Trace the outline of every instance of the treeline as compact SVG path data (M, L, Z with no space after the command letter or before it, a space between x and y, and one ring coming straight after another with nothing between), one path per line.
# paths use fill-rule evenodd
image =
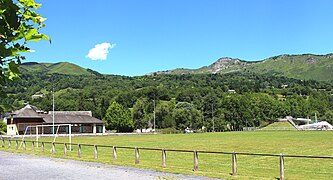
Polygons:
M120 131L131 131L135 129L153 127L155 113L156 128L171 128L182 130L188 127L198 131L205 130L219 130L223 131L232 130L239 130L244 127L263 126L280 118L289 115L296 117L313 117L315 113L320 119L333 122L333 109L332 82L305 81L276 76L238 73L232 73L223 75L216 74L208 75L162 75L133 77L104 75L76 76L37 74L23 74L20 81L7 87L8 98L2 100L1 104L10 104L12 107L5 107L6 111L15 110L23 106L23 102L32 104L44 110L52 110L52 95L50 91L54 90L56 99L55 104L56 110L91 110L94 116L107 121L108 128ZM44 98L31 98L35 94L45 94Z

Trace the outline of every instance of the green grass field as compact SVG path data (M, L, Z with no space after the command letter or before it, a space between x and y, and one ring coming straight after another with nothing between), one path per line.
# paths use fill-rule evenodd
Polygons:
M283 154L306 155L333 156L333 132L323 131L257 131L253 132L236 132L214 133L190 134L173 134L125 136L119 136L73 137L73 143L125 146L174 149L195 150L204 150L230 152L239 152ZM63 156L63 146L57 143L56 148L56 153L51 156L98 162L152 169L159 171L188 174L228 179L279 179L279 157L268 157L237 155L237 176L231 176L231 155L209 154L205 154L199 153L199 172L193 172L193 153L167 152L166 168L161 168L161 151L156 151L140 150L140 164L134 165L134 150L130 149L117 149L117 161L112 162L112 148L98 147L98 159L95 160L93 154L93 147L82 146L82 158L77 158L77 146L73 146L73 151L66 157ZM291 158L285 157L285 177L288 179L330 179L333 175L333 159L309 159ZM33 154L40 154L51 155L50 151L51 147L48 143L43 154L39 149ZM68 142L68 138L58 138L56 142ZM15 150L12 142L12 148L8 151L24 152L21 150ZM31 145L28 144L26 152L31 153ZM51 141L51 139L43 139L46 141Z

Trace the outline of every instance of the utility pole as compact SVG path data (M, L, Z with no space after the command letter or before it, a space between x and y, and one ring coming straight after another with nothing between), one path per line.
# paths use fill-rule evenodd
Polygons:
M156 117L155 110L156 112L155 107L155 96L154 98L154 102L153 100L154 104L154 110L153 114L154 118L154 131L155 133L155 129Z
M53 98L53 111L52 115L53 113L52 119L52 123L53 121L52 125L53 123L52 128L53 136L55 132L54 131L54 111L55 107L54 102L54 87L52 92Z
M153 129L154 133L156 130L156 112L155 114L156 110L156 106L155 108L156 104L156 101L155 103L156 97L156 89L154 89L154 99L153 104L154 108L153 115L154 120ZM155 84L155 80L156 80L154 77L153 81L154 79L154 86L157 86Z
M215 127L214 120L213 107L213 102L212 105L212 116L213 128L213 132L215 132Z

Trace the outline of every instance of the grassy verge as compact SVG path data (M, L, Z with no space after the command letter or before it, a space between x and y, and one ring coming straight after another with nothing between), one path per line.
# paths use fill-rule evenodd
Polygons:
M239 132L217 133L155 135L87 137L77 137L73 138L73 143L109 145L174 149L199 150L219 151L228 152L239 152L283 154L306 155L333 156L333 132L323 131L258 131L256 132ZM63 145L56 145L56 152L53 156L50 151L51 147L48 143L45 146L45 151L43 154L40 149L35 149L35 152L31 152L31 144L28 143L26 153L32 153L40 155L48 155L56 157L84 160L127 166L152 169L159 171L188 174L230 179L274 179L279 178L279 157L267 157L249 156L241 155L237 156L237 167L238 175L234 177L230 175L231 171L231 155L209 154L205 154L199 153L199 172L193 172L193 153L167 152L166 168L162 169L161 155L161 151L156 151L140 150L140 164L134 164L134 150L130 149L117 149L117 161L112 161L112 148L102 147L98 147L98 159L94 160L94 155L93 147L82 146L82 158L77 158L77 146L73 146L73 151L68 152L68 156L64 157L63 152ZM287 179L330 179L333 175L333 159L311 159L285 158L285 175ZM16 150L12 142L12 147L5 150L17 152L25 152L22 150ZM69 138L58 138L56 142L67 142ZM42 139L45 141L53 141L50 139Z

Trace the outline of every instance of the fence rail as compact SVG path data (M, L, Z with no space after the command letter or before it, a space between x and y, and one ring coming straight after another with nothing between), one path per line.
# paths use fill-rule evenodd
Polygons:
M77 147L77 157L80 158L82 157L82 147L93 147L93 155L94 159L98 159L98 147L103 148L112 148L112 157L113 161L117 161L117 149L129 149L134 150L135 153L134 160L135 165L140 163L140 151L144 150L149 151L161 151L161 165L163 169L167 167L166 161L166 157L167 152L193 153L193 171L199 171L199 160L198 155L199 153L206 154L218 154L231 155L231 173L233 176L237 175L237 156L254 156L275 157L279 157L280 180L285 180L285 168L284 166L285 158L298 158L321 159L332 159L333 161L333 156L324 156L302 155L276 154L257 153L237 152L208 151L204 150L184 150L176 149L154 148L143 147L121 146L109 145L87 144L71 143L49 142L41 142L25 140L14 140L7 139L1 138L1 147L5 148L7 140L7 147L10 148L12 147L12 143L15 141L15 149L18 150L23 144L23 150L27 151L27 147L26 142L31 143L31 151L34 151L39 148L41 149L41 152L45 152L45 144L51 144L51 153L54 154L56 153L56 145L63 145L63 152L64 156L68 156L68 144L71 148L73 145ZM21 142L21 146L19 148L19 142ZM42 144L38 147L38 143Z

